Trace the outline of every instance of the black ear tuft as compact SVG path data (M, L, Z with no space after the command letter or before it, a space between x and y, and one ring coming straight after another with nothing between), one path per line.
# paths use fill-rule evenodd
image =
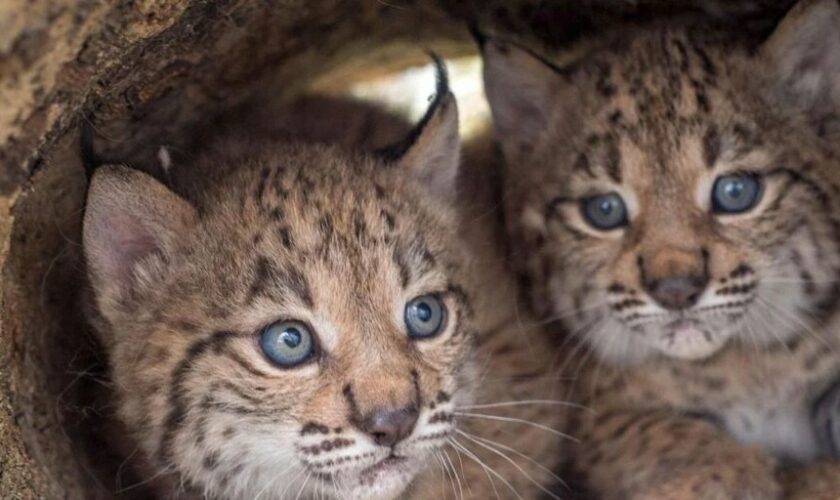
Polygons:
M94 141L94 134L92 125L89 117L85 117L81 120L80 133L80 140L79 144L81 161L85 172L86 179L89 183L96 168L104 163L98 158L95 152Z
M445 63L435 52L427 51L434 63L436 72L436 90L433 98L422 118L402 140L398 142L375 151L375 155L381 158L388 163L392 163L400 159L415 143L428 123L435 114L443 101L449 94L449 87L448 72Z
M487 35L480 29L476 21L471 21L468 26L468 29L475 42L478 47L480 52L483 51L485 45L488 39Z
M430 53L436 68L436 92L421 120L403 140L392 146L378 152L379 156L387 162L389 168L408 181L447 206L454 203L460 154L458 108L456 98L449 89L446 67L439 57Z

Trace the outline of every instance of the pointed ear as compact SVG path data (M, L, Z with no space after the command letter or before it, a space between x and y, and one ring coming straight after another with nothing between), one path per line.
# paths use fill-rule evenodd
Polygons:
M184 200L147 174L122 166L102 166L95 171L89 187L83 225L83 245L89 276L98 300L120 299L131 290L137 277L138 263L156 253L165 255L173 249L178 238L183 238L194 226L197 219L195 209Z
M460 146L458 126L458 114L457 103L452 92L447 92L434 106L431 116L423 125L413 144L399 160L401 170L408 173L417 181L428 189L430 193L443 201L450 203L455 200L456 182L460 158Z
M485 39L482 45L484 67L483 72L485 90L493 116L494 127L506 153L514 155L534 142L548 127L557 96L560 77L550 64L521 48L489 39Z
M433 56L437 69L437 87L436 94L423 117L406 138L399 143L380 151L386 161L396 162L399 169L428 190L434 196L447 205L453 204L456 196L456 181L459 168L460 156L459 123L457 101L449 90L446 68L437 57Z
M840 132L840 7L837 0L801 0L784 18L773 33L760 49L759 54L768 79L771 100L789 113L801 115L811 123L819 133Z

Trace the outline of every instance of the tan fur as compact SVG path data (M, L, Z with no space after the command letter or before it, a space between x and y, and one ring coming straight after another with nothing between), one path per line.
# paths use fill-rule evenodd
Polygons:
M532 304L544 320L556 321L566 327L564 375L575 379L575 399L596 411L573 419L567 431L582 440L571 461L597 496L610 499L647 498L772 499L782 495L776 468L789 462L807 463L831 458L815 435L811 414L813 403L840 375L840 322L836 309L840 261L840 180L836 146L840 7L831 0L804 1L791 12L766 44L737 30L688 21L622 29L605 35L586 56L561 68L550 68L522 50L491 41L484 49L486 86L507 165L504 199L510 246ZM739 215L711 214L710 193L715 177L737 171L754 172L763 178L764 192L756 208ZM644 285L649 281L698 274L709 278L695 304L676 312L658 305ZM582 216L581 199L610 191L620 193L628 207L629 226L611 231L596 231ZM691 318L691 329L676 330L675 321Z
M571 438L559 436L568 415L587 411L571 407L565 402L566 386L559 377L557 351L541 325L518 300L518 289L504 251L505 241L498 195L501 179L500 153L489 140L489 133L467 144L459 180L459 232L466 241L471 260L469 279L477 327L476 359L479 375L474 404L460 410L471 415L459 414L459 428L440 462L415 485L412 498L484 499L495 498L570 498L571 493L559 471L564 450L576 445Z
M120 166L101 166L92 179L84 226L85 253L113 375L120 414L155 473L170 496L226 498L290 498L323 495L346 498L394 498L455 431L453 411L472 400L472 307L466 286L466 256L455 232L454 211L424 179L427 169L455 169L458 145L435 137L457 131L457 110L451 93L436 101L437 110L416 141L409 155L389 165L369 154L322 145L269 140L263 135L208 143L197 160L179 165L191 204L143 173ZM290 369L277 368L259 350L259 331L271 322L287 319L303 320L315 332L320 351L315 361ZM425 293L438 293L449 311L444 332L436 337L412 342L406 334L402 313L407 301ZM420 414L411 434L392 448L376 444L357 421L380 408L415 407ZM389 475L364 474L364 470L393 453L407 459Z
M180 270L169 278L152 277L155 259L141 265L150 285L126 312L119 292L99 285L99 304L110 321L98 320L118 385L121 417L134 432L151 467L145 471L147 480L168 471L156 480L159 495L241 497L280 498L317 495L374 498L376 490L336 492L312 480L304 487L305 472L288 455L268 457L258 448L272 437L256 432L276 419L278 437L307 449L325 442L364 441L350 422L343 387L353 383L356 404L365 410L388 400L407 400L415 389L405 372L415 366L426 406L423 417L444 416L443 424L419 424L415 441L428 443L416 453L414 470L428 469L410 488L410 497L483 498L517 496L534 498L549 492L564 498L566 490L556 475L562 448L571 444L556 433L563 425L562 385L556 382L556 356L536 321L517 306L516 288L504 258L497 192L500 180L498 154L487 142L473 145L458 180L457 213L453 209L455 177L414 178L426 191L405 182L407 164L384 168L371 159L319 144L341 142L346 148L379 148L405 135L404 124L365 105L313 97L278 111L283 118L272 123L269 112L247 113L236 139L226 138L221 146L203 151L196 163L173 164L173 177L202 215L163 187L138 172L110 167L93 182L88 208L105 201L118 210L125 197L108 197L107 192L133 190L113 184L140 182L167 206L170 215L184 214L177 231L155 225L155 232L194 252L187 262L169 264ZM210 360L198 355L182 388L187 403L184 425L172 435L171 456L162 462L159 448L172 413L178 367L233 320L237 331L253 331L280 307L308 317L305 304L287 304L284 288L266 290L252 298L258 256L268 257L280 275L290 262L305 278L320 316L311 320L339 365L319 379L307 372L291 380L261 363L252 340L235 338L231 347L211 347ZM394 288L393 249L421 235L440 269L425 279L466 293L452 308L458 328L477 343L433 341L420 365L375 304L386 304L404 293ZM441 151L453 147L426 135L415 145ZM427 155L419 157L416 149L400 161L428 163L445 159ZM277 486L249 463L266 460ZM297 435L310 422L329 433ZM101 241L88 236L87 252L96 252ZM325 217L336 241L325 245ZM282 165L263 182L264 165ZM363 124L364 134L355 126L334 127L339 117L344 124ZM296 141L298 145L276 144L275 137ZM304 123L288 123L304 109ZM252 369L226 359L226 354L246 362ZM199 238L197 242L179 242L185 234ZM441 127L439 114L425 126ZM357 242L359 221L364 221L364 235ZM451 401L438 400L442 391L453 396ZM222 401L207 405L206 393ZM152 222L180 219L151 216ZM187 491L179 491L178 481L186 481ZM392 234L386 229L392 217L395 224ZM221 403L236 415L225 415ZM175 247L167 261L182 251Z

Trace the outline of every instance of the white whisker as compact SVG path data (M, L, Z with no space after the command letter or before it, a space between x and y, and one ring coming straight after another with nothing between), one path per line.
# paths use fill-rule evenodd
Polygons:
M482 442L483 440L476 439L467 433L457 430L456 431L467 439L499 456L511 464L531 482L541 490L551 497L560 500L562 499L546 488L538 481L525 471L522 467L509 457L500 451L494 448L489 444Z
M453 479L452 472L449 468L447 464L444 460L439 450L435 452L435 456L440 463L449 480L450 485L452 489L453 494L457 499L457 492L455 488L455 484Z
M455 411L454 414L470 418L475 418L500 421L503 422L517 423L530 426L547 432L562 438L570 440L576 443L580 441L575 438L545 425L527 420L518 418L495 415L490 415L477 413L461 412Z
M440 452L445 462L449 464L447 467L451 469L458 486L458 498L463 499L464 497L463 491L463 487L459 476L457 470L448 455L442 448Z
M295 498L295 500L299 500L309 480L312 476L312 472L310 471L307 475L300 488Z
M493 475L509 488L519 500L524 500L518 492L508 481L492 468L488 466L477 456L454 438L450 438L450 444L454 447L461 449L467 456L471 458L487 472ZM498 499L498 492L495 491L495 485L494 489Z
M477 409L487 409L507 407L527 405L553 405L580 409L590 411L594 411L592 409L582 405L570 402L558 400L550 400L541 399L537 400L505 401L504 402L470 405L458 407L458 409L472 410Z
M457 470L452 460L444 448L440 450L445 460L449 463L452 470L454 474L458 484L459 494L459 498L463 499L464 497L463 486ZM461 472L463 475L463 470ZM466 478L463 479L466 481Z

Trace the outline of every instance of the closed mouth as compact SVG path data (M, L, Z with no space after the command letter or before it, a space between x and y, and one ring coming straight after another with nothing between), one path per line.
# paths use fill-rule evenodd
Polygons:
M394 455L390 455L360 472L360 479L363 481L373 480L379 475L383 473L393 472L398 469L407 461L406 457Z
M408 461L407 457L391 455L357 472L342 471L338 472L315 472L313 476L326 484L333 484L343 476L351 475L356 477L359 485L366 486L371 486L384 475L397 473L404 470L404 464Z
M669 323L666 326L667 329L675 332L681 330L685 330L694 328L698 330L701 324L698 320L682 317Z

